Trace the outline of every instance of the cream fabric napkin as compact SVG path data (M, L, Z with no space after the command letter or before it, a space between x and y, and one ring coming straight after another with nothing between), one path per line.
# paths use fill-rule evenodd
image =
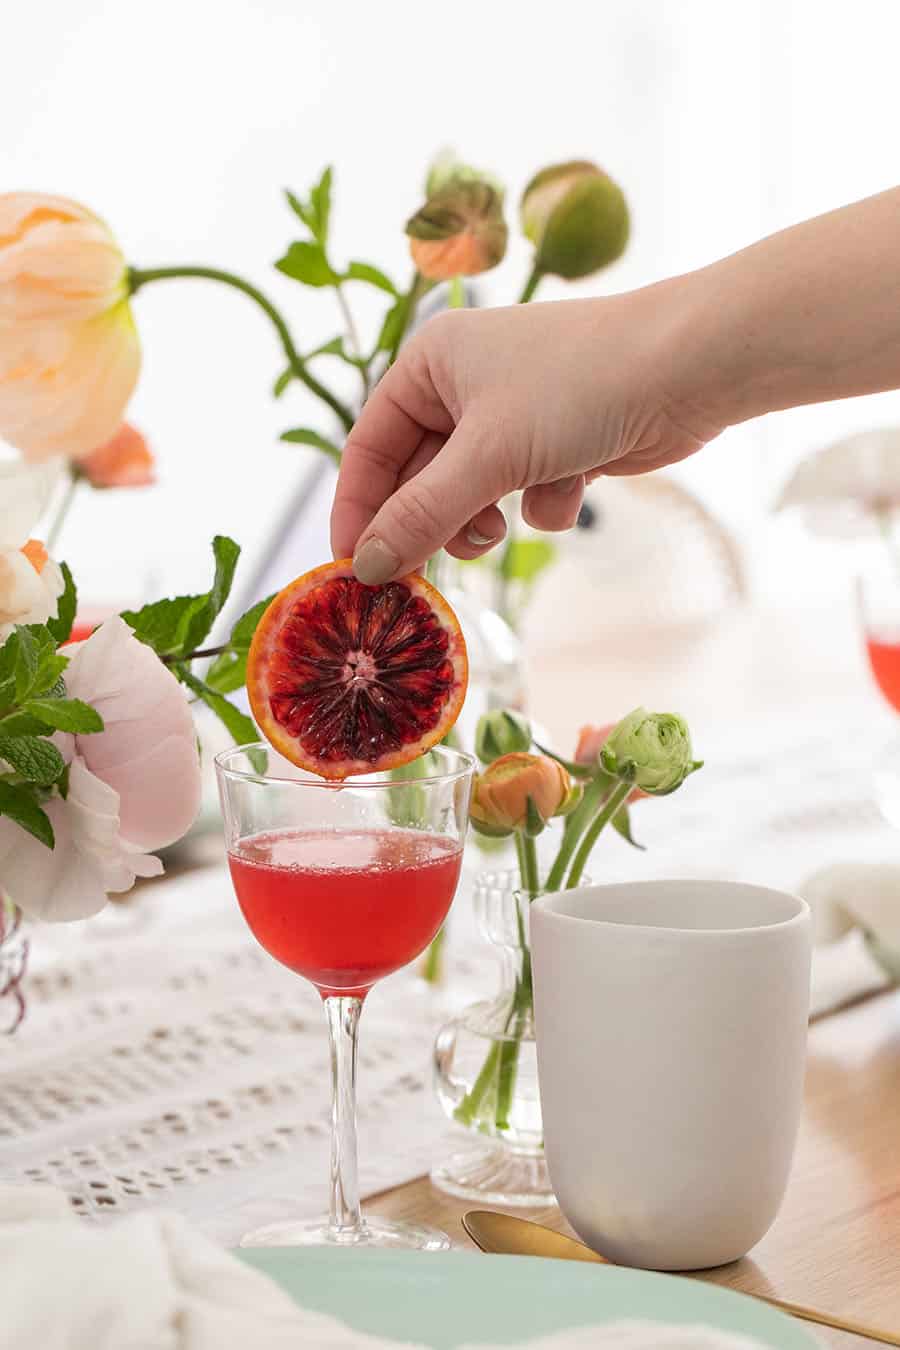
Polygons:
M352 1330L332 1317L300 1308L274 1283L207 1240L177 1214L140 1212L103 1227L90 1227L73 1216L62 1193L46 1187L0 1186L0 1271L2 1275L0 1350L183 1350L401 1350L401 1346ZM698 1327L630 1321L563 1332L527 1343L527 1350L762 1350L757 1341ZM406 1342L406 1350L427 1350ZM473 1344L467 1350L490 1350Z
M810 904L817 948L813 958L812 1014L821 1014L862 995L889 986L892 981L872 955L864 937L867 932L900 957L900 866L887 863L848 863L832 865L817 871L798 887L798 893Z

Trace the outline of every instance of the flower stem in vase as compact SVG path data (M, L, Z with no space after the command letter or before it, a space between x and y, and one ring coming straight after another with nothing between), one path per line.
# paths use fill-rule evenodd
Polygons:
M632 788L630 783L619 782L613 789L601 810L587 829L581 841L566 882L566 889L577 887L598 836L626 801Z

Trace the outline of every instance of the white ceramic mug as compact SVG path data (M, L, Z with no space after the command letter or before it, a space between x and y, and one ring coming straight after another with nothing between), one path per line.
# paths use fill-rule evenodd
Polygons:
M531 923L538 1060L547 1162L563 1214L586 1242L616 1263L663 1270L703 1269L739 1259L763 1237L777 1214L787 1185L801 1106L809 999L811 920L804 900L773 890L730 882L653 881L590 887L545 896L531 905Z

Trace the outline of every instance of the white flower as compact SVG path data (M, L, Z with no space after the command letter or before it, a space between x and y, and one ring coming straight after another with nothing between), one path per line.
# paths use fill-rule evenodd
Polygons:
M4 642L16 624L43 623L56 616L58 599L65 587L58 564L48 558L42 544L31 538L32 530L48 505L59 471L56 462L33 467L17 461L0 462L0 643Z
M900 428L886 427L852 435L831 444L802 461L783 490L776 509L801 508L813 529L825 534L842 534L858 532L871 524L875 516L900 509Z
M55 832L55 848L51 851L8 818L0 818L0 887L25 913L53 922L87 917L104 907L108 893L128 891L137 876L160 875L163 865L146 851L164 846L181 837L192 823L199 805L201 784L199 760L193 722L183 689L151 649L138 641L120 617L105 622L88 640L69 649L75 652L65 675L68 693L93 705L104 719L104 731L84 736L58 734L54 739L71 769L67 799L54 798L44 805Z

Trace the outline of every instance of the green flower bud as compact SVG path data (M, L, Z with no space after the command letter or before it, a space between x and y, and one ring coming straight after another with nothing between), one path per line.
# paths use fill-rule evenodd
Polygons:
M629 238L629 216L627 204L621 188L595 165L586 161L573 161L548 167L536 174L524 191L520 207L523 232L536 246L535 268L538 272L555 274L570 280L590 275L618 259L624 251Z
M475 752L482 763L488 764L508 753L529 751L532 741L532 731L528 720L512 710L502 709L483 714L477 723L475 741Z
M684 720L676 714L653 714L642 708L637 708L614 727L601 751L601 762L606 770L624 782L632 782L643 791L652 795L665 795L676 790L689 774L702 767L702 761L694 761L689 730Z

